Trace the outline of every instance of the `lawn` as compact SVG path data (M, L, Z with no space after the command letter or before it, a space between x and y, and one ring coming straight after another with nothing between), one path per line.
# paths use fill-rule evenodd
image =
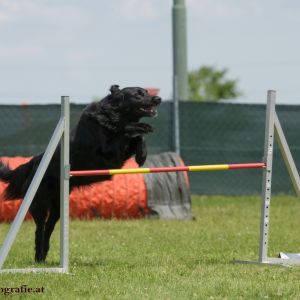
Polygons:
M0 292L5 288L25 286L33 288L43 288L43 292L14 294L14 298L65 299L300 299L300 267L288 268L281 267L237 264L232 261L236 259L257 259L259 245L260 197L233 197L217 196L201 197L193 196L193 214L196 220L188 221L137 220L120 221L116 220L70 221L70 274L0 274ZM294 197L279 196L272 199L269 251L269 256L277 256L279 251L300 252L300 238L299 234L300 222L300 202ZM20 267L38 266L33 263L34 224L29 221L24 223L6 263L5 267ZM46 267L59 265L59 225L54 234ZM9 225L0 224L0 237L2 242Z

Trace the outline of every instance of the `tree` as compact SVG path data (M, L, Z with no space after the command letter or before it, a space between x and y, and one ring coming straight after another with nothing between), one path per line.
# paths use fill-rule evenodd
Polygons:
M217 101L225 99L232 99L236 98L241 94L237 88L237 80L230 80L226 79L227 69L218 70L211 66L203 66L197 70L194 70L188 73L189 93L189 100L196 101Z

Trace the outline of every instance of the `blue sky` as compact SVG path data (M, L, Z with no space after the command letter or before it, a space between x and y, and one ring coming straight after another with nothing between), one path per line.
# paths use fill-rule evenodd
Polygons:
M171 16L172 0L7 0L0 0L0 103L40 103L59 102L60 95L70 95L73 102L89 103L96 95L100 97L106 95L111 84L118 84L122 87L127 86L159 87L161 96L165 99L170 99L172 92L172 61ZM243 94L240 98L239 102L265 102L267 89L276 89L278 93L278 102L300 104L300 0L186 0L188 19L188 61L189 69L195 69L203 65L213 65L220 68L229 68L228 77L239 80L238 85Z

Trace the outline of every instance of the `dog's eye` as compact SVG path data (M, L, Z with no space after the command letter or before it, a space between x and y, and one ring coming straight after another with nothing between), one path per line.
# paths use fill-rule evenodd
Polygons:
M143 95L139 94L141 93L137 93L134 95L136 99L141 99Z
M137 92L139 96L145 96L145 92L142 90L138 90Z

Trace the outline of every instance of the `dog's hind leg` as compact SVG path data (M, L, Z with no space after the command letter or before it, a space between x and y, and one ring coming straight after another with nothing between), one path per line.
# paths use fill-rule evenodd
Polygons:
M45 225L47 214L47 207L43 206L42 206L38 208L40 209L33 208L35 209L30 209L30 212L34 220L36 225L35 238L35 261L40 262L44 261L45 260L44 251L44 243L45 229Z
M50 244L50 238L55 226L56 222L59 220L60 216L60 209L59 207L55 207L55 208L50 209L49 215L45 226L44 245L44 261L46 258L47 254L49 250Z

